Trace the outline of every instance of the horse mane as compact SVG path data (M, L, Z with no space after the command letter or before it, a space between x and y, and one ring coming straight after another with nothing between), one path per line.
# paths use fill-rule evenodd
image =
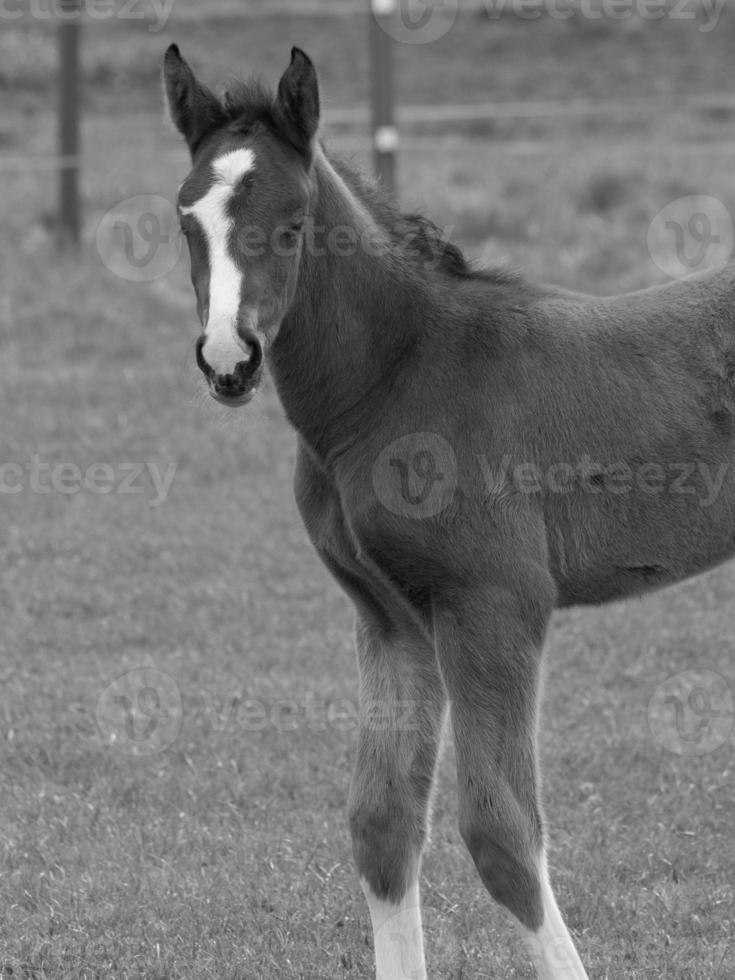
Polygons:
M501 286L518 286L524 281L521 274L512 270L495 267L486 269L477 267L468 260L461 249L447 238L433 221L421 214L401 212L375 180L368 177L353 162L330 156L322 144L322 148L330 163L353 192L366 207L371 215L388 235L398 254L413 265L442 272L453 279L475 279ZM252 77L246 80L234 79L223 93L222 100L229 125L245 132L259 122L278 135L278 129L273 110L273 94L260 78Z
M276 131L276 124L273 112L273 94L266 84L258 77L251 77L246 80L236 78L230 81L222 95L222 103L228 118L229 124L246 131L259 122Z
M343 159L336 159L330 156L330 162L348 186L362 202L379 225L388 233L396 248L404 258L414 258L418 264L444 273L454 279L474 279L488 281L494 284L511 286L521 283L523 277L518 272L497 267L486 269L478 268L468 260L459 246L449 240L432 220L421 214L401 212L395 205L377 181L368 177L354 164Z

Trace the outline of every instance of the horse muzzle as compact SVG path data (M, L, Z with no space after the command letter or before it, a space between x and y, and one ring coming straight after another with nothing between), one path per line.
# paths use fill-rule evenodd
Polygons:
M263 363L263 347L259 339L253 331L242 326L238 330L238 345L235 357L213 359L213 364L208 357L208 340L205 333L196 342L196 358L198 366L207 379L211 396L231 408L246 404L253 396L261 380Z

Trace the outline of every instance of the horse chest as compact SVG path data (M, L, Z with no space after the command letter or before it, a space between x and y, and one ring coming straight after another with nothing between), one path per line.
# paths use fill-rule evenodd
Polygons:
M411 605L382 562L376 561L360 531L355 529L355 524L334 482L316 463L310 453L302 448L298 458L295 482L295 497L307 532L318 554L333 577L352 600L359 611L388 628L398 619L415 618Z

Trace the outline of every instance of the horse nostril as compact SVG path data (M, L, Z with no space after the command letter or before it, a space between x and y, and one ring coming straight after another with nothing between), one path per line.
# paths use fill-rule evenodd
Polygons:
M237 328L237 332L240 339L249 356L253 370L258 367L262 358L262 346L256 334L247 326L240 322Z
M249 356L249 360L238 365L238 369L246 366L252 372L256 371L260 366L263 356L262 346L257 338L252 335L246 338L242 338Z
M201 335L196 342L196 357L197 365L207 378L211 377L214 373L213 370L203 357L203 349L205 341L204 335Z
M253 371L253 359L249 361L244 361L240 362L236 365L233 377L234 381L239 385L245 385Z

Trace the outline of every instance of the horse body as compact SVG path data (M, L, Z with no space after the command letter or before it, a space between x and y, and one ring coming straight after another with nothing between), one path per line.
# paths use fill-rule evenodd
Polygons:
M369 263L358 254L359 274L304 260L308 296L302 308L299 292L270 355L281 401L301 436L295 493L305 525L323 561L354 601L363 627L372 635L370 673L377 648L386 656L410 636L422 638L412 666L430 664L437 620L482 583L482 613L473 616L486 631L483 654L497 670L504 645L519 661L540 647L551 607L605 601L651 590L700 571L730 556L735 545L735 502L731 344L735 335L735 278L732 270L611 299L595 299L504 277L455 278L448 272L431 273L418 291L414 280L392 281L380 258ZM387 509L371 490L373 469L386 444L412 433L438 433L454 450L458 484L449 504L431 518L415 520ZM358 864L368 876L369 894L400 898L403 878L380 871L383 866L407 867L406 854L396 855L396 819L390 823L392 840L375 839L376 780L358 766L350 807ZM540 914L517 856L504 863L467 816L466 838L489 890L532 928ZM434 709L434 721L420 720L434 751L440 677L417 684L397 656L391 700L426 700ZM498 710L482 670L447 681L450 667L443 667L442 688L456 686L469 701L472 683L486 688L491 714ZM351 218L352 202L322 192L333 211L316 210L315 221L335 228ZM321 384L294 394L294 376L311 377L304 337L319 351ZM385 309L365 308L366 296L350 294L349 283L363 291L365 281L381 283L369 296L391 298ZM542 823L534 793L528 792L525 832L532 842ZM344 345L350 345L362 368L355 374L345 371ZM527 707L512 686L501 691L524 717ZM559 976L580 976L568 950ZM317 166L320 182L331 181L329 160ZM364 684L374 695L385 688L373 677ZM533 844L512 842L516 855ZM565 463L555 486L548 477ZM466 634L469 624L461 621L452 628ZM502 642L497 636L498 622L507 630Z
M495 541L498 525L511 524L519 533L524 523L544 527L547 563L560 606L607 601L674 582L721 562L735 550L735 289L735 268L604 300L526 283L521 278L483 276L457 278L444 271L429 273L423 291L393 280L378 258L353 276L315 261L313 278L305 274L309 298L303 308L298 294L270 355L280 396L319 477L339 506L339 521L361 545L415 595L421 592L416 566L425 568L427 595L446 579L448 556L461 551L463 574L472 580L474 547L458 546L457 521L470 528L486 552L496 556L501 546L523 553L524 541ZM459 472L456 498L435 521L422 551L424 528L397 519L369 494L372 467L386 443L409 432L437 432L453 446ZM386 310L360 309L365 297L352 298L344 283L384 279L391 301ZM334 213L316 212L315 220L329 229L349 220L351 203L326 194ZM293 376L311 377L304 337L318 353L321 382L294 395ZM345 366L344 346L350 346L362 369L352 373ZM362 383L370 360L374 362L368 393L356 386L356 374ZM321 181L330 181L330 164L322 162ZM405 557L396 544L405 539ZM324 429L331 416L335 429Z
M604 300L530 283L505 272L475 273L426 221L398 214L346 166L331 162L317 143L318 91L313 65L296 48L273 103L253 89L224 104L197 82L174 47L166 55L166 84L172 115L190 145L194 167L182 190L185 215L202 214L216 271L208 272L196 228L189 231L193 278L204 329L196 353L214 396L236 406L251 397L265 351L281 402L300 439L294 493L308 533L324 563L354 602L360 683L360 736L348 807L355 859L372 918L378 980L425 979L418 878L429 822L434 772L447 713L451 716L456 753L461 834L490 893L516 916L541 980L583 980L586 976L549 884L536 752L542 644L554 607L604 601L662 586L722 561L735 550L735 477L732 472L735 270ZM252 214L274 242L285 234L293 249L246 256L239 237ZM217 303L216 344L208 320L208 284L225 278L228 300Z

